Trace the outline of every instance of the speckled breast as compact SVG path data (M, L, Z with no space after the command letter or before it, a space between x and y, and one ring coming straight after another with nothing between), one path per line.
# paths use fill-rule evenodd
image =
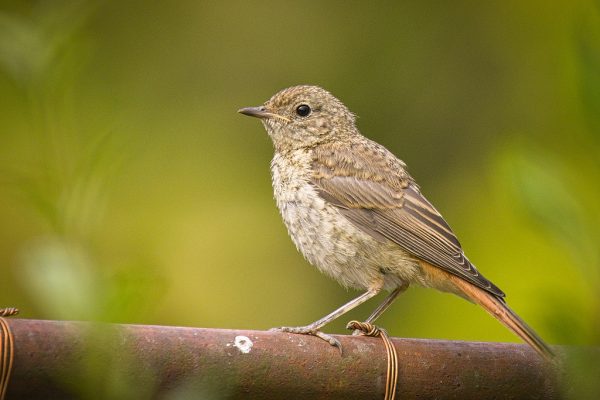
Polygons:
M298 150L284 155L276 154L271 163L272 179L275 199L285 224L292 239L298 249L310 263L345 286L360 288L367 288L382 280L391 280L383 286L394 287L398 284L398 277L385 277L385 269L383 263L398 262L396 256L387 251L389 246L381 243L357 228L338 212L336 208L323 200L310 182L310 170L311 156L309 150Z

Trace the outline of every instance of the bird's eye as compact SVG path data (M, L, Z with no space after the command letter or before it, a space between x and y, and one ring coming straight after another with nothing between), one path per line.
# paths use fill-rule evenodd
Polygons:
M309 115L311 111L311 109L308 105L304 104L300 104L296 109L297 116L298 115L302 117L305 117Z

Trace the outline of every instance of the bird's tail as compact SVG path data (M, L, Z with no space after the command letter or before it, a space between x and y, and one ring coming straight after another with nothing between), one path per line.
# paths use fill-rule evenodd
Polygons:
M455 276L450 276L455 287L468 299L484 308L490 314L498 320L536 350L540 355L551 362L555 362L555 355L551 348L535 333L533 329L526 324L503 300L484 290L466 281Z

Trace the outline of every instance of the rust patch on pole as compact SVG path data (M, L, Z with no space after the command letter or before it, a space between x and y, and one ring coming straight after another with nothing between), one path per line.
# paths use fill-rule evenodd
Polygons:
M15 341L14 367L7 395L7 399L75 399L98 393L107 381L115 387L127 387L142 398L162 398L170 393L186 395L201 394L211 398L256 399L304 399L309 398L382 399L385 389L386 355L380 338L336 336L343 344L344 354L313 337L272 332L130 325L109 325L75 322L29 320L9 320ZM397 399L561 399L559 383L561 376L525 345L404 339L392 339L400 360Z

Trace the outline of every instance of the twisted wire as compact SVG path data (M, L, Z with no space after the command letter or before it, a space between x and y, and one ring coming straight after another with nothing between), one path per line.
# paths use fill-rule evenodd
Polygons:
M387 357L387 367L385 391L384 400L394 400L395 398L398 376L398 357L397 352L387 333L387 331L370 323L355 321L350 321L347 326L348 329L359 330L364 336L381 337L385 345Z
M4 400L10 377L12 371L14 356L14 338L7 322L4 317L9 317L17 314L19 309L13 308L4 308L0 310L0 400Z

